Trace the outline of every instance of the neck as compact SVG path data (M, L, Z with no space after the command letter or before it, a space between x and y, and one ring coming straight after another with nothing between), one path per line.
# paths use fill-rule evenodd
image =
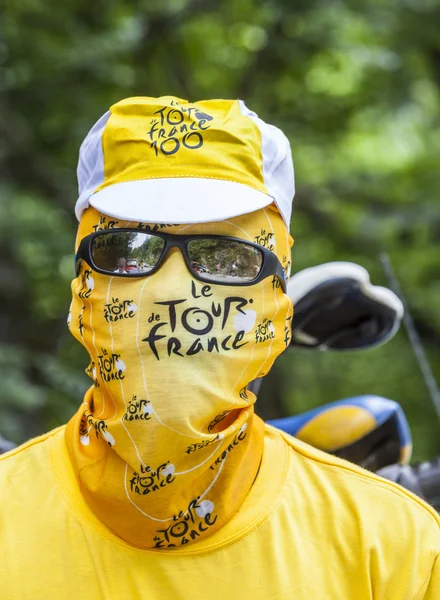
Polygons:
M117 397L105 398L101 387L93 386L86 394L82 405L68 424L66 431L66 443L83 494L88 504L101 521L122 539L140 548L168 548L195 542L212 534L225 524L240 507L248 493L257 474L262 455L263 443L263 422L254 414L253 407L222 411L205 419L207 426L205 431L184 432L167 426L152 403L142 398L134 398L126 405Z

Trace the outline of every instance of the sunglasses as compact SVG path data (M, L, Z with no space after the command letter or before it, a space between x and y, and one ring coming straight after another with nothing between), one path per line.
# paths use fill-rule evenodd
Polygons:
M75 257L76 272L78 276L82 259L96 271L102 274L127 278L147 276L157 272L171 248L176 247L181 251L188 269L195 278L204 282L225 285L253 285L270 276L277 277L285 293L286 289L285 273L279 260L273 252L255 243L228 236L216 235L177 235L159 232L148 232L131 229L113 229L95 232L82 239Z

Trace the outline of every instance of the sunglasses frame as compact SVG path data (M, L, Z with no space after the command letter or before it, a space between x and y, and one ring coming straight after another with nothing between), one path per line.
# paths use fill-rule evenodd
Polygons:
M171 248L176 247L180 250L189 271L198 280L208 284L223 285L246 286L254 285L271 275L278 278L285 293L286 291L286 282L285 273L281 263L276 255L271 251L256 243L229 236L208 234L188 235L180 235L161 232L153 232L139 229L127 228L101 230L92 233L82 239L75 257L75 267L77 277L80 269L79 261L83 260L96 272L109 276L114 276L126 278L142 278L154 274L160 267ZM189 241L198 239L214 239L231 241L249 246L261 252L263 259L260 272L253 280L242 282L222 282L204 278L192 268L191 262L186 245ZM161 238L165 241L163 250L155 266L146 273L110 273L99 268L94 262L92 252L92 244L97 237L117 233L141 233Z

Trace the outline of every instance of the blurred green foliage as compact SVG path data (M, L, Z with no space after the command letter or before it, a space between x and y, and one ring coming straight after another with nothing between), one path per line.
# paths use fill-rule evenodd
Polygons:
M0 433L18 442L67 420L75 410L88 383L83 371L88 361L83 349L69 337L65 323L70 299L69 282L74 274L72 255L76 225L73 210L76 194L75 168L79 145L92 124L112 103L126 96L172 94L188 99L240 97L263 118L281 127L290 138L296 167L297 189L292 227L296 243L293 253L293 271L331 260L352 260L368 268L375 283L386 283L377 258L381 250L389 252L436 373L440 379L440 251L440 215L438 169L440 142L440 0L135 0L68 0L56 3L39 0L4 0L0 23L0 159L2 168L0 214L2 291L0 297L1 365ZM265 382L259 408L267 416L304 410L321 403L360 393L376 393L401 401L414 432L417 459L440 453L440 427L404 332L400 332L392 342L380 349L362 353L330 354L294 352L283 355Z

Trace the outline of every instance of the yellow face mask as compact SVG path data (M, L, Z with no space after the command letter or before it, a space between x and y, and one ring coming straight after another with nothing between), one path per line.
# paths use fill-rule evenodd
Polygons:
M160 268L151 275L129 278L100 274L83 260L77 278L72 281L73 298L68 321L71 332L89 352L91 361L87 371L94 382L66 430L67 447L84 497L95 514L117 535L139 548L167 548L192 543L213 533L228 521L242 504L257 474L263 451L263 423L254 413L255 396L246 389L249 381L268 373L275 359L290 342L291 302L274 276L250 286L222 285L201 282L190 273L179 249L172 247ZM77 244L90 233L102 229L133 228L185 235L192 234L226 235L263 245L277 255L288 274L290 267L290 249L292 241L277 210L271 207L222 222L187 225L159 225L117 221L90 208L84 213L79 226ZM115 271L126 266L115 264Z

